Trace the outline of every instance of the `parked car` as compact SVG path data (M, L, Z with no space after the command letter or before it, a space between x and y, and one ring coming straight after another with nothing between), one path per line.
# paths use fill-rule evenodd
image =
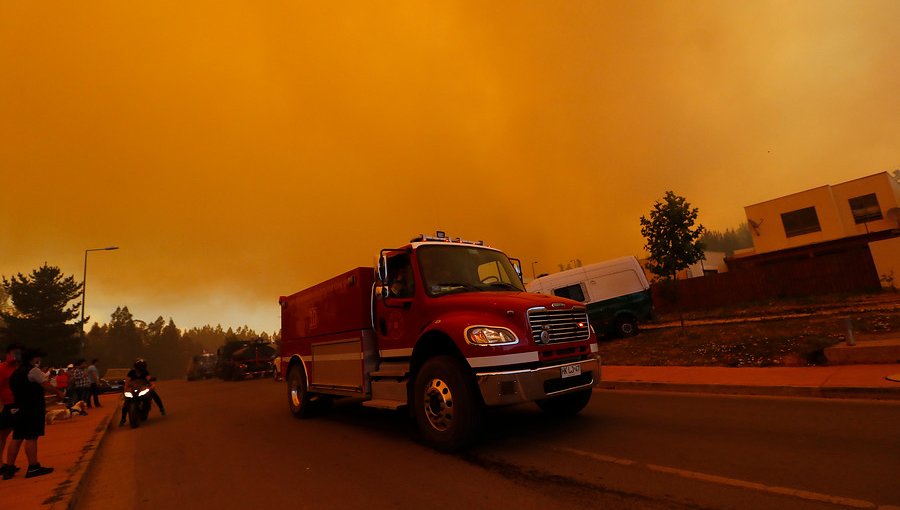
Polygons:
M122 392L124 388L124 383L130 370L129 368L111 368L106 370L105 374L100 379L98 386L98 390L102 393Z
M189 364L186 376L188 381L192 381L200 379L205 379L215 377L215 372L217 361L217 355L210 353L203 353L192 357Z

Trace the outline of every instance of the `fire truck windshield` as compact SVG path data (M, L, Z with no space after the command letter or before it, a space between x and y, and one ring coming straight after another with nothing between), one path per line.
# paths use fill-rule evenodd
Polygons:
M506 291L525 292L524 287L508 257L501 252L469 245L443 244L422 246L416 250L426 292L431 296L438 296L450 293L492 291Z

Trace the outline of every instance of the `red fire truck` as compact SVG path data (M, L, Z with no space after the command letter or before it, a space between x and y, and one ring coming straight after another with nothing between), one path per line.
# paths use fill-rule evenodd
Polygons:
M415 418L425 442L445 452L459 449L473 439L478 431L485 406L499 406L534 401L544 411L569 416L585 408L600 377L600 362L595 335L582 303L558 297L527 293L521 280L521 264L481 242L452 240L439 231L435 237L418 236L406 246L381 250L377 269L360 267L279 300L282 312L281 375L286 379L289 408L297 418L309 418L338 398L357 398L365 406L388 409L406 407Z

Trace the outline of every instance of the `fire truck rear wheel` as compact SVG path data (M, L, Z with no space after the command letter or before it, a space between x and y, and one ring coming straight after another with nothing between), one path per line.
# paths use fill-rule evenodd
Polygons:
M287 382L288 401L291 413L298 418L306 418L310 417L312 413L311 398L307 386L305 372L301 363L296 363L290 367Z
M541 410L550 414L563 417L572 416L576 414L586 407L590 400L592 395L592 389L581 390L576 392L536 401L536 403Z
M414 391L414 414L420 431L425 442L438 450L449 452L458 450L473 440L479 428L483 412L483 405L477 387L460 361L450 356L437 356L426 361L416 375Z

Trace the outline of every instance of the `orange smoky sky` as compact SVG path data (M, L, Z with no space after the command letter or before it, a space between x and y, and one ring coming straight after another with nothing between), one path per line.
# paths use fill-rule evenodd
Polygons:
M900 1L654 1L240 2L227 0L179 2L0 2L0 274L8 277L50 263L81 280L84 249L118 245L121 250L89 254L86 309L93 321L106 322L116 306L127 306L137 319L173 318L181 328L213 323L272 332L279 328L278 298L353 267L372 264L378 249L403 244L416 234L441 229L468 239L481 239L522 259L526 274L552 271L573 258L587 263L643 251L638 219L669 189L688 198L707 227L722 230L744 222L743 206L786 194L900 167Z

